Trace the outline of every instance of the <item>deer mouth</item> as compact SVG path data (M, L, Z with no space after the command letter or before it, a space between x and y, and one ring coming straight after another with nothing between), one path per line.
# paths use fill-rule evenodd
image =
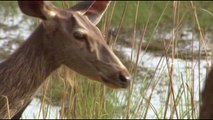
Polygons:
M109 78L102 75L100 76L102 80L104 83L105 84L110 87L112 88L116 88L114 89L119 88L127 88L129 86L130 82L129 80L124 80L124 78L119 76L118 79L113 79L109 77Z
M114 66L110 64L105 62L98 61L98 62L96 61L94 65L96 69L97 73L98 71L99 80L105 84L106 85L112 88L127 88L130 84L131 79L131 75L129 74L128 70L127 70L124 68L116 67L112 67Z

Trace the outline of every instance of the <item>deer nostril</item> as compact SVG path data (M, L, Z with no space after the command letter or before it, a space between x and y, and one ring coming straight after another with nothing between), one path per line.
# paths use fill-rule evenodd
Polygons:
M123 82L127 82L131 80L131 77L123 75L124 74L119 73L119 79Z

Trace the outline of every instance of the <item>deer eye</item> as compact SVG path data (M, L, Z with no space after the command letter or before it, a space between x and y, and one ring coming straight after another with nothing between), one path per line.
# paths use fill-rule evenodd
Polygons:
M83 41L87 40L87 36L86 33L79 31L75 31L73 34L73 35L76 40Z

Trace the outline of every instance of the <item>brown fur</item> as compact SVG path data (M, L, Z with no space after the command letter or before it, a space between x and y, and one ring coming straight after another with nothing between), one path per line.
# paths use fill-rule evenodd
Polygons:
M41 35L45 33L43 28L41 24L31 37L13 54L5 61L1 64L0 65L0 96L1 94L0 103L0 118L8 118L7 112L6 99L2 96L7 96L9 101L9 107L11 116L12 116L24 106L29 102L36 91L41 85L49 75L52 72L58 67L59 67L59 63L57 63L53 55L51 55L51 51L47 49L45 44L45 40L47 40L45 35ZM41 36L45 36L42 39Z
M119 59L107 45L101 32L96 26L110 2L106 1L105 2L101 1L87 2L89 3L83 2L75 5L73 10L66 10L57 8L49 3L41 1L18 1L21 11L27 15L40 18L42 22L39 26L23 44L19 49L0 65L0 118L7 118L20 115L32 98L38 89L50 74L62 65L65 65L75 71L94 80L99 81L113 88L127 88L130 83L130 76L128 71Z
M202 92L202 99L200 109L200 118L205 118L205 119L209 118L213 118L213 68L212 68L208 75L207 79L206 79L204 88Z
M19 49L0 65L0 118L6 118L20 115L30 101L38 89L51 73L62 65L65 65L75 71L94 80L104 83L104 84L114 88L127 88L130 83L130 74L126 68L105 42L104 38L100 30L95 26L100 20L110 2L108 1L81 2L75 5L73 10L66 10L54 7L52 4L42 1L18 1L21 11L27 15L39 18L43 21L39 26L23 44Z

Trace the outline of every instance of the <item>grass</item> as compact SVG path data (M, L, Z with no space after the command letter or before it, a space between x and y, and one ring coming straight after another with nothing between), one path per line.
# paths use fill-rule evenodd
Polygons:
M127 37L130 44L131 52L131 56L129 60L125 60L124 57L119 57L129 70L131 72L133 79L131 86L127 89L114 90L105 86L102 84L88 79L71 71L64 66L54 73L48 80L41 91L42 94L41 99L44 103L46 100L49 104L61 106L61 117L64 118L145 118L155 118L159 119L166 118L198 118L199 110L199 104L200 96L195 91L201 92L202 84L204 77L206 76L201 74L201 49L207 49L206 44L206 40L203 34L211 30L212 30L213 24L212 20L213 16L213 4L210 2L190 2L186 1L180 2L166 1L162 2L158 1L146 1L134 2L130 1L122 2L117 2L113 1L98 26L103 32L113 27L117 28L118 36L112 37L110 45L115 45ZM191 57L183 62L177 62L177 58L183 58L176 51L177 48L178 34L185 25L188 25L193 33L198 35L200 41L199 46L199 52L195 53L193 48L185 52ZM143 78L137 78L139 71L135 68L146 64L154 58L152 58L142 63L146 56L148 50L157 51L161 50L162 52L159 56L159 58L155 57L156 67L147 69ZM169 42L166 42L162 40L154 41L154 37L155 33L172 30L172 36ZM57 1L53 3L57 6L66 8L75 4L76 2L71 1L65 2ZM206 65L208 68L209 55L203 56L206 60ZM185 69L182 71L178 64L185 64ZM151 77L148 75L149 71L153 71ZM195 88L195 83L199 84L198 88ZM121 37L123 33L128 35ZM198 77L195 77L194 73L198 74ZM5 2L5 5L11 5ZM141 49L146 52L142 53ZM192 45L194 44L192 40Z
M153 77L149 78L144 77L144 80L137 85L136 82L136 69L130 69L130 71L133 76L133 83L128 90L112 90L99 83L89 80L82 76L77 75L74 80L77 87L75 87L74 94L71 90L70 102L74 102L69 105L69 112L65 116L69 118L150 118L149 112L154 114L151 118L197 118L199 111L199 105L195 104L195 90L194 86L195 82L194 73L194 69L186 69L186 75L184 79L179 69L178 77L174 77L175 68L173 64L175 60L175 50L176 48L175 43L176 39L172 36L172 41L168 47L165 43L161 45L156 43L156 47L162 47L158 49L164 49L164 53L155 69ZM173 36L177 36L176 30L177 31L185 24L191 25L194 31L197 31L201 36L205 30L210 30L212 25L211 21L212 17L210 14L213 10L212 4L201 2L202 3L194 2L193 3L187 2L151 2L143 1L139 4L136 2L113 2L104 17L113 16L110 27L114 26L118 27L120 31L128 29L133 40L131 41L133 50L134 49L138 51L132 52L132 56L137 58L131 60L128 68L132 68L137 67L137 64L131 64L136 63L140 64L140 62L143 57L135 57L140 55L140 50L137 50L138 47L134 40L136 36L135 31L146 28L144 32L144 38L139 41L141 41L145 38L149 40L150 44L146 44L141 48L147 50L152 41L153 35L157 30L164 30L174 28ZM155 106L154 100L158 87L161 87L162 81L166 81L167 89L164 88L165 94L161 98L163 102L159 105ZM99 27L101 28L109 21L103 19ZM192 56L190 61L186 62L186 64L194 64L195 60ZM138 7L138 14L132 14L136 9ZM168 50L171 50L172 55L168 57ZM188 52L193 56L194 55L193 50ZM109 10L113 10L113 4L115 7L113 12ZM166 60L166 64L162 63ZM162 76L170 76L166 78ZM64 97L57 97L62 99ZM60 91L63 93L66 91ZM200 77L199 82L200 84Z

